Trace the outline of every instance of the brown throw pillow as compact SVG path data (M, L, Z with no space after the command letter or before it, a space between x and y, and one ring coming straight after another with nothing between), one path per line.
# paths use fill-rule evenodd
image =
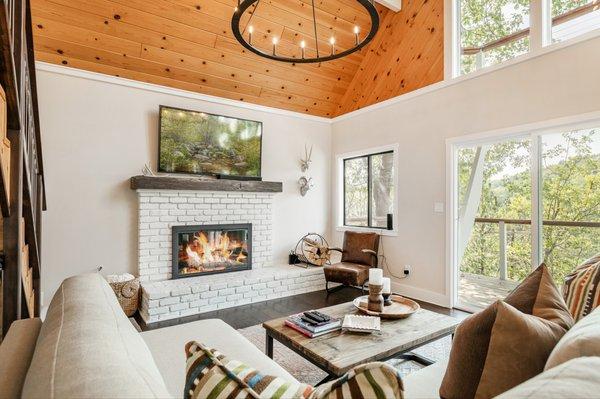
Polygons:
M469 399L475 397L484 371L491 343L492 333L497 316L499 304L495 303L486 309L467 318L460 324L455 333L448 366L440 388L440 397L447 399ZM504 302L525 315L532 315L554 323L559 326L564 334L573 323L572 319L560 294L546 266L542 264L508 295ZM544 363L550 352L543 359Z
M477 398L492 398L543 372L546 361L555 346L566 331L556 323L539 317L525 314L502 301L498 301L493 305L496 315L492 329L490 341L484 366L475 396Z

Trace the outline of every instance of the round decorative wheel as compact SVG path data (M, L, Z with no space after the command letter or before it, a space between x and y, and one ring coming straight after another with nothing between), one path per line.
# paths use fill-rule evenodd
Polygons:
M309 233L301 238L297 243L295 252L301 262L311 265L318 266L322 266L330 262L330 256L329 244L323 236L315 233Z

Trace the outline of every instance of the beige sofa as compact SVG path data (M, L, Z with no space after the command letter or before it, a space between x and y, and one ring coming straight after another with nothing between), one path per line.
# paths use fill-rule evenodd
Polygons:
M102 277L96 274L87 274L66 279L53 298L43 323L38 319L21 320L13 324L0 348L0 398L143 398L182 397L185 373L184 344L193 339L219 349L228 356L242 361L266 373L294 380L292 376L231 327L220 320L205 320L139 333L135 329L121 310L112 290ZM437 363L404 378L405 398L435 398L445 369L445 363ZM585 373L585 369L600 370L599 358L583 358L566 373L581 386L586 386L587 380L578 381L577 376ZM537 397L531 392L548 382L534 382L533 387L526 387L527 397ZM557 374L560 366L549 371Z

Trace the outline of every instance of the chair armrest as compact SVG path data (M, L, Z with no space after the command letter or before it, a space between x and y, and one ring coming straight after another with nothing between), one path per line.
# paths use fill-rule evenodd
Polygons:
M367 253L377 258L377 252L373 251L375 250L367 249L362 249L363 254L364 253Z

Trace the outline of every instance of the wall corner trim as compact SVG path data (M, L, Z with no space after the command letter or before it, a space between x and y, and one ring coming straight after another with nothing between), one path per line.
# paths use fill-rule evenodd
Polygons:
M36 61L36 70L46 72L85 79L133 88L171 95L218 104L245 109L290 117L328 124L332 123L333 119L303 114L298 112L290 111L272 107L265 106L203 94L180 89L113 76L55 64L40 61Z

